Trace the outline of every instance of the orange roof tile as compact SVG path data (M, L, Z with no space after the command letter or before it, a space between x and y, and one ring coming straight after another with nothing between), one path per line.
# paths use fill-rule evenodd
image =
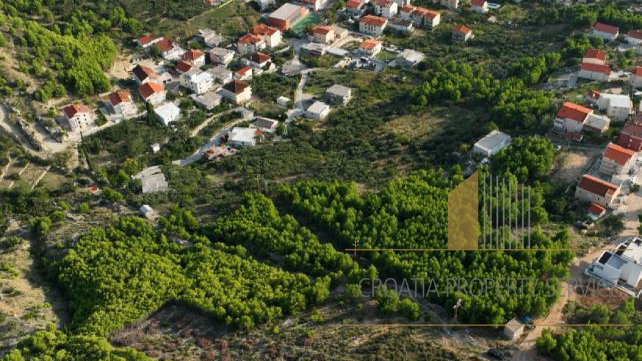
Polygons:
M204 53L199 50L193 49L191 49L183 54L183 59L186 60L193 60L191 61L198 59L202 57L204 57Z
M609 143L603 155L606 158L608 158L623 166L636 154L633 150L627 149L616 144Z
M640 40L642 40L642 30L630 30L627 34L627 36Z
M114 92L110 94L109 93L109 98L112 105L114 106L124 102L128 102L131 100L131 96L129 92Z
M580 66L581 69L586 71L605 74L606 75L610 75L611 71L609 66L607 65L588 63L582 63Z
M600 59L598 60L606 61L607 57L607 53L603 51L596 49L588 49L585 54L584 57L585 58Z
M78 113L90 113L91 111L88 107L82 104L71 104L63 108L63 111L67 118L72 118Z
M382 27L386 24L387 20L385 18L372 15L368 15L361 17L360 22L370 25L378 27Z
M472 30L463 25L460 25L456 27L455 26L454 31L463 34L467 34L471 32L472 32Z
M360 49L366 50L370 50L374 49L377 45L381 44L381 42L377 40L373 39L365 39L360 45Z
M153 82L149 82L140 86L138 90L141 95L144 99L147 99L152 95L159 92L162 92L164 89L162 85Z
M590 109L571 102L565 102L559 110L558 109L557 117L562 118L570 119L579 122L584 122L585 118L593 111Z
M602 23L597 22L593 27L593 29L602 32L608 33L613 35L619 32L619 28L617 27Z
M617 186L608 182L602 180L591 175L585 174L581 179L578 185L578 187L585 190L589 192L600 196L605 197L609 195L613 195L618 188Z

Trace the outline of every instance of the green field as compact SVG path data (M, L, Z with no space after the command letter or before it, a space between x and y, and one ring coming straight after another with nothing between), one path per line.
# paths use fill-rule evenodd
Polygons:
M294 24L290 30L292 33L298 37L302 37L305 33L306 28L311 24L315 25L321 22L321 18L318 14L314 13L310 13L310 14L303 18L299 21Z

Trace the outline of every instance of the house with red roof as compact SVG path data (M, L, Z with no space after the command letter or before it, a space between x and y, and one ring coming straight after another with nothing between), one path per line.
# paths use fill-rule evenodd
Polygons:
M459 5L459 0L441 0L439 1L441 5L448 8L452 10L454 10L458 9Z
M603 153L600 165L599 172L605 175L610 176L626 174L634 163L636 152L632 150L610 142Z
M224 85L221 89L221 95L226 99L234 104L240 104L249 101L251 98L252 92L250 84L244 81L238 80L234 80Z
M453 41L460 42L465 42L469 40L474 37L472 30L467 27L463 25L459 25L454 28L452 32L452 37Z
M471 10L478 13L487 13L489 10L488 6L488 2L485 0L472 0L471 3Z
M554 128L559 131L571 133L579 133L584 131L603 132L607 130L610 124L610 119L606 117L594 114L593 110L571 102L565 102L558 111L554 123Z
M255 69L253 74L259 74L265 70L270 70L273 66L270 56L264 53L260 52L256 52L250 56L248 60L244 61L244 64L249 66Z
M73 132L80 131L94 124L96 117L92 110L86 106L82 104L71 104L62 108L62 111L71 131Z
M642 45L642 30L630 30L625 36L625 41L632 45Z
M630 82L632 86L638 88L642 88L642 66L637 66L632 70L630 78Z
M614 121L619 121L621 122L627 120L633 112L633 103L628 95L624 94L620 94L602 93L594 90L587 93L586 100L602 111L606 111L608 117L609 117Z
M163 37L159 37L151 34L145 34L136 39L136 43L141 47L144 49L146 49L150 47L163 39Z
M611 70L609 66L600 64L588 63L583 63L580 65L580 69L577 74L578 78L581 78L590 80L594 80L602 82L606 82L610 81L611 77Z
M263 38L263 37L252 34L247 34L238 39L237 45L237 51L241 54L251 54L264 49L267 47L267 44Z
M253 68L250 66L244 66L244 67L238 70L234 73L234 78L242 81L249 80L252 78L253 72Z
M617 144L625 148L638 152L642 150L642 124L626 124L621 131L618 139Z
M146 66L138 65L132 69L132 76L134 81L141 85L149 81L157 81L159 78L158 74L156 74L154 70Z
M358 16L362 14L364 5L365 5L365 0L347 0L345 7L346 5L345 11L350 14Z
M362 17L359 21L359 30L360 32L375 36L380 36L383 32L389 21L386 18L373 15L367 15Z
M398 11L398 4L392 0L372 0L374 7L375 14L389 19L395 17Z
M618 37L619 33L619 28L615 26L610 25L598 22L589 30L589 36L595 36L600 37L607 41L614 41Z
M197 68L191 62L184 60L180 60L182 61L177 62L175 67L176 71L177 71L182 74L189 72Z
M432 29L439 25L441 18L441 13L434 11L421 7L416 7L412 5L408 4L401 7L399 15L402 19L412 21L416 27L424 27Z
M577 198L588 203L593 203L605 207L609 207L612 203L619 193L620 189L617 185L610 183L588 174L585 174L578 183L575 194L575 198Z
M136 107L129 92L113 92L108 95L109 102L108 103L110 110L115 113L121 115L130 115L136 113Z
M312 33L311 37L313 42L324 44L331 44L335 38L335 34L334 30L331 26L321 25L312 29Z
M589 63L596 64L605 65L607 60L607 52L596 49L588 49L582 59L582 63Z
M200 68L201 67L205 65L205 55L202 51L194 49L192 49L185 52L182 57L182 60L185 61L192 63L195 66Z
M171 40L167 38L163 38L155 44L159 48L162 56L165 60L179 60L185 52L185 50Z
M279 29L265 25L266 24L260 24L255 27L251 29L250 33L257 36L262 37L268 47L277 47L282 41L282 33Z
M163 86L160 84L151 81L141 85L138 89L138 91L143 100L153 105L157 105L165 101L166 97L166 92Z
M359 49L363 54L370 56L374 56L382 50L382 42L375 39L366 39L360 44Z
M593 221L597 221L600 218L606 214L606 208L600 205L593 203L589 206L588 211L588 215Z

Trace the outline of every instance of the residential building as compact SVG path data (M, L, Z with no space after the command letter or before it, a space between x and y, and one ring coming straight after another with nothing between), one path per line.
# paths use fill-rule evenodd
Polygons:
M246 34L239 39L237 43L237 51L241 54L251 54L264 49L268 46L263 38L263 37L251 34Z
M491 157L497 153L501 150L510 145L512 138L508 135L498 130L493 130L481 139L474 144L473 149L473 153L479 154L487 158Z
M620 190L618 186L600 179L586 173L580 180L575 193L575 198L577 198L588 203L594 203L605 207L609 207L617 196Z
M275 133L278 127L279 123L277 120L269 118L257 116L254 120L250 125L250 127L255 128L259 130L264 133Z
M348 104L352 97L352 89L348 87L338 84L334 84L326 90L325 94L325 98L327 99L329 103L334 104L340 104L344 105Z
M606 208L600 205L593 203L589 206L588 211L588 213L587 211L589 218L590 218L594 221L596 221L600 218L606 214L607 210Z
M203 94L192 94L190 97L193 99L197 106L199 106L207 110L212 110L220 105L222 97L214 91L210 91Z
M626 34L625 39L629 44L634 45L642 45L642 30L631 30Z
M322 8L325 7L326 1L324 0L296 0L294 1L308 8L313 11L318 11Z
M165 101L166 97L166 92L163 86L157 83L153 82L147 82L139 87L138 90L139 93L143 99L145 101L153 105L157 105Z
M181 112L179 107L172 103L166 103L156 108L154 108L154 112L159 120L163 125L167 126L171 123L179 120L181 116Z
M132 114L136 113L137 109L131 98L131 94L128 92L114 92L109 94L109 106L112 111L117 114L126 115Z
M418 8L412 5L408 4L400 7L399 10L398 14L400 18L407 20L412 20L411 17L412 12L413 12ZM416 26L421 26L421 24L419 24L415 23Z
M578 78L581 78L590 80L594 80L602 82L609 82L611 75L611 71L609 65L604 65L589 63L582 63L580 66L580 70L577 74Z
M158 216L155 210L150 206L146 204L139 208L139 210L143 216L147 219L151 221L154 221Z
M381 17L372 15L367 15L362 17L359 21L359 31L373 36L381 36L388 22L386 18Z
M203 94L210 90L214 85L214 78L209 72L205 72L195 71L197 72L188 73L184 74L181 78L181 85L186 88L197 94Z
M458 9L459 5L459 0L440 0L440 4L443 6L448 8L452 10Z
M400 7L411 4L411 0L394 0L397 4Z
M215 31L211 29L199 29L198 32L197 39L201 42L206 46L211 47L216 47L225 40L223 36L219 34Z
M472 0L471 3L471 10L478 13L487 13L489 10L488 6L488 2L485 0Z
M582 59L582 63L589 63L602 65L606 65L607 57L607 52L596 49L590 49L588 50L587 50L583 58Z
M363 13L363 8L365 4L365 0L348 0L346 3L346 9L345 11L349 14L359 16Z
M634 162L634 159L636 152L613 143L609 143L603 153L600 165L599 172L606 175L611 176L625 174L630 170Z
M518 339L523 334L524 328L524 324L517 318L512 318L504 327L504 335L507 339L512 341Z
M611 120L607 117L596 115L593 110L571 102L565 102L559 109L554 122L554 127L558 130L573 133L579 133L583 131L603 132L607 130Z
M162 56L165 60L179 60L185 51L179 46L169 39L165 38L156 43L161 52Z
M642 150L642 124L626 124L621 131L617 143L623 147L638 152Z
M220 84L226 84L233 80L233 72L223 66L215 66L215 67L208 69L207 72L211 74L215 81L219 83Z
M375 39L366 39L359 45L359 50L364 54L372 57L379 53L382 49L382 42Z
M632 86L638 88L642 88L642 66L637 66L632 70L630 78L630 82Z
M285 3L275 11L268 16L268 20L269 24L277 28L282 31L286 31L290 28L297 22L308 14L308 10L304 7L296 5L289 3Z
M420 63L420 62L424 60L425 56L423 53L410 49L406 49L399 53L396 57L396 62L399 66L406 67L413 67Z
M238 80L249 80L252 78L253 74L253 68L250 66L244 66L244 67L236 71L234 75L234 78Z
M331 44L335 39L335 34L334 29L330 26L321 25L312 29L312 41L323 44Z
M238 127L234 127L228 134L228 143L232 146L240 148L243 147L252 147L256 145L256 138L260 130L253 128Z
M329 114L330 110L330 106L323 102L319 101L315 101L311 106L307 108L306 112L306 116L312 119L317 120L321 120L325 118Z
M196 67L191 62L183 60L177 62L175 67L176 71L182 74L187 73L196 69Z
M398 7L397 3L391 0L373 0L375 14L389 19L395 17L398 11Z
M301 46L300 50L305 53L314 56L322 56L327 52L328 46L324 44L310 42Z
M263 12L268 9L272 6L276 5L276 1L274 0L254 0L254 1L259 7L261 12Z
M455 27L452 32L452 37L453 41L464 42L465 42L473 38L473 34L472 30L467 27L463 25L458 25L460 26Z
M249 101L251 98L252 93L250 84L244 81L237 80L233 80L221 87L221 95L225 98L231 102L235 104L240 104Z
M266 70L270 67L271 63L271 57L268 55L264 53L260 52L256 52L250 56L249 60L246 64L256 69L262 69Z
M593 26L589 32L589 36L595 36L600 37L607 41L614 41L618 37L619 33L619 28L614 26L598 22Z
M264 24L260 24L255 27L251 29L251 34L262 37L268 47L272 47L271 48L279 46L282 41L282 34L280 30L276 28L268 26Z
M642 239L637 237L633 237L618 245L617 250L611 250L603 252L598 259L594 260L591 267L587 271L592 274L613 284L618 285L623 285L639 297L640 287L640 283L642 280Z
M192 49L188 51L187 51L182 55L182 59L185 61L191 62L194 66L199 67L199 68L205 65L205 55L202 51L193 49Z
M217 64L227 65L233 60L235 53L233 50L222 48L216 47L211 49L209 55L210 55L210 59L212 63Z
M152 69L146 66L138 65L132 69L132 73L134 81L141 85L149 81L156 81L160 77Z
M414 25L412 21L399 18L391 18L388 24L389 28L390 28L401 34L411 34L414 30Z
M96 117L94 113L87 106L80 104L72 104L65 106L62 110L63 113L71 131L73 132L80 131L94 124Z
M628 95L620 94L601 93L596 91L591 91L586 95L586 100L602 111L606 111L608 116L615 121L626 121L633 112L633 103Z
M163 37L158 37L154 35L149 34L145 34L147 35L140 36L136 41L138 45L144 49L148 49L150 47L163 39Z

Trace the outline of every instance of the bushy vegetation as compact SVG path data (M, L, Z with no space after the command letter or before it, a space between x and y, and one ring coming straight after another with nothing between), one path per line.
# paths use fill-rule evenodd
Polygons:
M519 182L523 183L540 179L550 171L553 165L555 155L555 151L551 142L547 139L536 137L518 137L512 141L511 145L503 149L493 157L491 163L493 174L497 175L510 173L516 176Z

